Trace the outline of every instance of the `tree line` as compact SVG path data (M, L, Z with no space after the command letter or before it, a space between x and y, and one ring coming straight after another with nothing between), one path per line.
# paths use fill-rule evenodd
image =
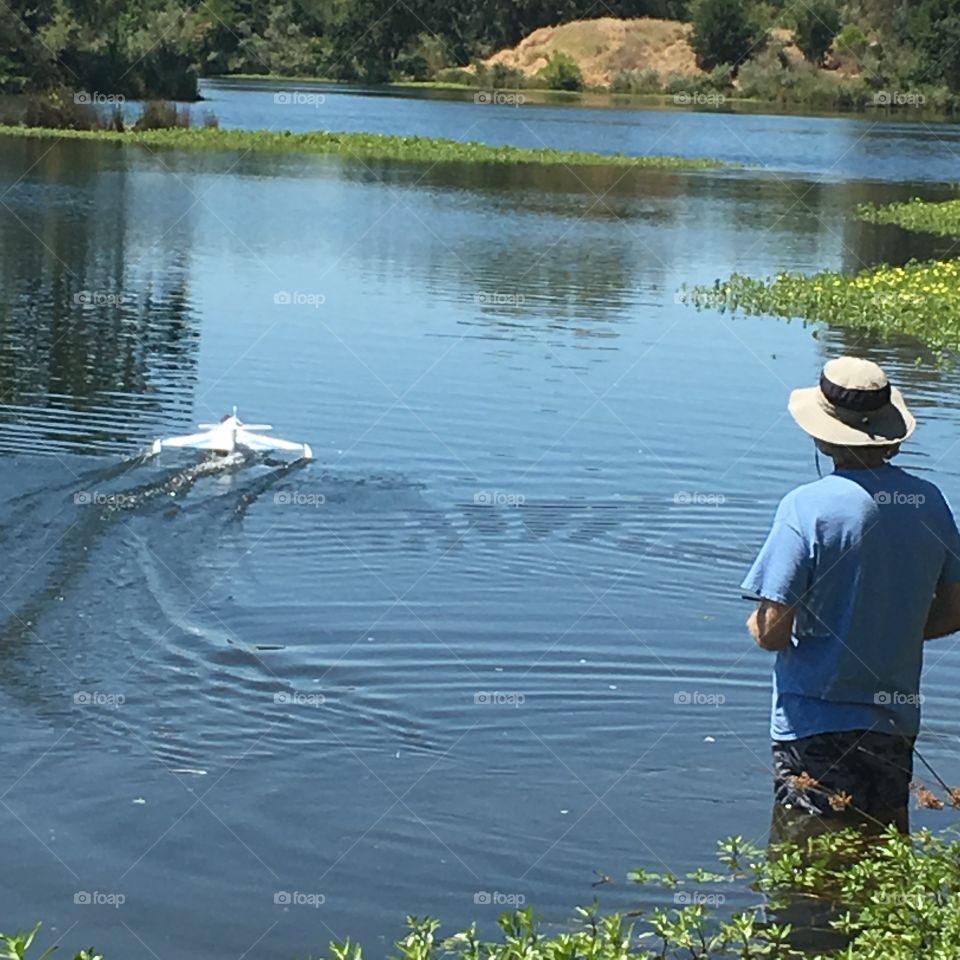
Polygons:
M159 96L186 99L195 97L198 77L236 73L272 73L382 82L401 75L422 78L445 66L464 64L516 43L535 28L597 14L593 0L472 0L471 4L431 0L172 0L6 0L0 13L0 91L29 92L60 84L134 97ZM686 0L613 0L605 5L604 14L626 17L649 16L684 17Z
M765 33L771 26L790 26L808 59L817 61L839 39L879 82L939 84L953 91L960 91L960 0L692 0L606 0L601 9L591 0L473 0L469 3L444 0L72 0L5 0L0 11L0 92L35 92L63 86L131 97L196 98L199 77L228 74L261 73L378 82L401 78L428 79L515 44L538 27L599 15L625 17L649 16L693 21L693 45L702 67L729 65L733 72L762 49Z

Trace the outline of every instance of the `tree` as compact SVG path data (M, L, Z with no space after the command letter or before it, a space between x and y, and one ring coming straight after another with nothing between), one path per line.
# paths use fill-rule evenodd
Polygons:
M275 4L269 11L268 22L261 33L255 33L241 39L229 61L230 68L242 72L258 72L291 76L311 74L316 71L318 64L318 43L316 38L305 36L298 23L296 14L290 2Z
M689 39L701 69L710 70L721 64L730 64L734 69L759 50L765 38L745 0L695 0L692 12L693 29Z
M907 40L917 51L919 68L913 78L915 82L943 82L953 91L960 91L960 7L955 0L923 0L907 13L906 32Z
M12 0L12 3L4 3L0 15L0 91L17 93L46 86L55 80L56 75L54 59L37 34L53 17L52 2L30 2L26 0Z
M795 22L795 42L807 60L817 65L821 64L834 39L839 31L841 22L839 10L832 0L804 0L797 7L794 14Z
M548 56L548 63L540 72L540 76L550 89L572 91L581 90L584 85L581 69L574 58L570 55L562 51L556 51Z

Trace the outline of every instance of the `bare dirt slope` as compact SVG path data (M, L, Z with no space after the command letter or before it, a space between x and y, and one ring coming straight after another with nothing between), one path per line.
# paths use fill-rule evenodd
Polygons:
M651 68L664 75L701 73L687 39L690 25L676 21L647 18L623 19L605 17L596 19L575 21L557 26L538 29L525 38L515 47L499 51L484 62L489 66L499 63L518 69L528 76L535 74L546 65L548 55L556 51L562 51L572 56L580 64L586 85L607 85L620 71Z

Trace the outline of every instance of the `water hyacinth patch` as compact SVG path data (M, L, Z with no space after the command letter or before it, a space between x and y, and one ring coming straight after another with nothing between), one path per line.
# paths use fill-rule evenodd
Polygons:
M860 205L855 211L855 216L864 221L881 224L892 224L910 231L934 234L942 236L960 236L960 199L937 202L931 202L915 198L909 201L878 206L870 204Z
M110 130L82 130L13 126L0 126L0 135L58 139L75 139L134 144L157 148L206 149L333 154L361 160L395 160L408 162L565 165L570 166L608 166L661 169L703 169L729 166L718 160L669 156L612 154L465 142L433 137L391 135L357 132L346 133L317 130L303 133L286 131L221 129L217 128L179 128L122 131Z
M755 279L735 273L727 281L683 291L683 299L699 308L710 307L756 315L763 314L878 332L883 335L907 335L917 338L938 353L960 350L960 260L912 262L900 267L880 266L851 276L832 271L823 271L816 274L782 273L771 279Z

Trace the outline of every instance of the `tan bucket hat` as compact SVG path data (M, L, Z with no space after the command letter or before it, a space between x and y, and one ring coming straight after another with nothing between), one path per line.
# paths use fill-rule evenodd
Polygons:
M843 446L885 446L904 440L912 434L916 425L915 419L908 409L899 390L891 386L882 367L866 359L844 356L828 361L824 366L818 386L793 390L787 407L798 425L815 439Z

